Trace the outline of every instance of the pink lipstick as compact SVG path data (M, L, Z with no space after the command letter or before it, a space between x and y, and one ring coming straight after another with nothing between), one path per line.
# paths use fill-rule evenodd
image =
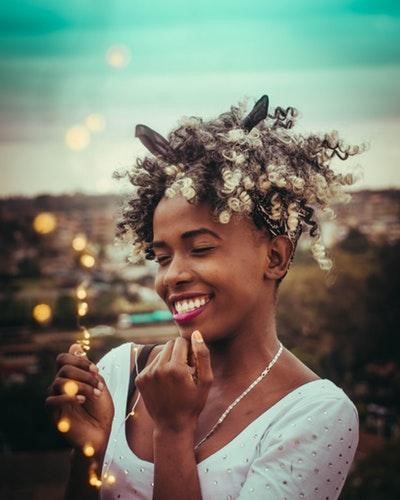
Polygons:
M201 314L208 305L210 301L208 302L202 306L191 311L184 313L177 313L177 312L173 314L173 319L178 323L183 323L188 322L195 318L196 317Z

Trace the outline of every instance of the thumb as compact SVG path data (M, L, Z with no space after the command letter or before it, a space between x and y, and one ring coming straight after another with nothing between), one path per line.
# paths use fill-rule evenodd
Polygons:
M191 340L192 348L194 356L196 360L197 374L197 379L199 384L204 385L209 387L212 383L213 379L213 375L211 365L210 355L209 350L205 343L200 331L197 330L192 333Z
M73 343L69 348L68 352L71 354L78 356L86 356L86 354L81 345L77 343Z

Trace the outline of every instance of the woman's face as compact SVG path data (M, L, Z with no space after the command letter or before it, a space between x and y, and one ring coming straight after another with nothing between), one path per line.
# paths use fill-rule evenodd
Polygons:
M166 303L173 314L181 335L188 339L194 330L199 329L206 339L210 341L245 332L254 327L260 314L265 313L266 303L266 281L264 273L268 242L252 225L247 219L235 217L227 224L220 224L212 219L210 208L207 204L191 205L182 197L171 198L163 198L155 210L153 222L153 248L159 266L155 282L156 291Z

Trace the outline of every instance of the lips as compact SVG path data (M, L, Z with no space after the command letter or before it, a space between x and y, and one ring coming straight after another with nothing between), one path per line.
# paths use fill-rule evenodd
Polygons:
M208 298L207 302L200 306L186 312L180 312L176 311L175 306L174 308L173 319L178 323L185 323L191 321L198 316L207 308L211 301L211 298Z

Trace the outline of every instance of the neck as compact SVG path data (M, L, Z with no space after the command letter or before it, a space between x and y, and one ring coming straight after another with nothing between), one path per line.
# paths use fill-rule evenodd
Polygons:
M244 380L259 375L262 371L275 355L279 348L279 342L277 338L275 319L272 314L258 325L251 325L237 332L231 332L231 334L223 339L209 344L214 381L218 385L220 384L231 383L236 380Z

